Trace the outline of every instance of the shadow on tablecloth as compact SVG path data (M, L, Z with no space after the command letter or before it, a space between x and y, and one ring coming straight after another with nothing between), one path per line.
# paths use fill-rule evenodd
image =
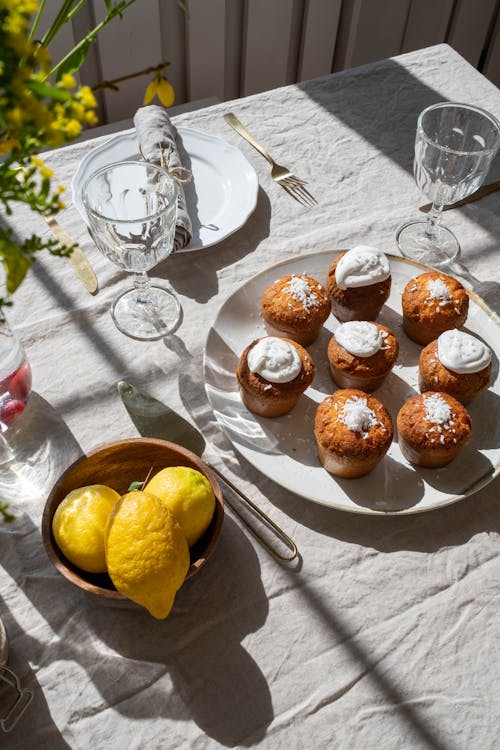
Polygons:
M11 577L13 586L21 586L28 606L37 611L30 618L40 624L34 632L23 632L11 615L2 613L12 635L11 665L20 675L23 686L34 690L36 712L29 707L23 736L30 747L45 746L58 750L67 747L50 718L50 711L30 664L37 664L45 689L57 706L58 725L77 728L91 715L100 714L103 727L107 726L109 711L121 713L129 719L150 719L158 722L158 740L160 744L162 718L185 722L194 721L205 733L226 747L252 745L263 737L274 717L269 688L265 676L240 642L264 625L268 612L268 602L261 578L259 562L252 545L232 520L226 516L218 547L208 564L178 591L172 614L164 621L154 620L143 608L132 603L108 604L75 589L53 569L43 551L39 528L26 516L18 519L3 547L2 565ZM140 746L140 723L133 739ZM152 741L149 723L145 743Z

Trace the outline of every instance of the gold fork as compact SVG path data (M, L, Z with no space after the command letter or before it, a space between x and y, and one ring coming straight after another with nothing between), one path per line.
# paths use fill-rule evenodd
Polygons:
M232 113L228 113L223 116L226 122L267 160L271 166L271 176L273 180L287 191L291 196L304 205L312 206L318 203L305 187L306 183L304 180L298 178L287 168L277 164L271 156L266 151L255 139L237 117Z

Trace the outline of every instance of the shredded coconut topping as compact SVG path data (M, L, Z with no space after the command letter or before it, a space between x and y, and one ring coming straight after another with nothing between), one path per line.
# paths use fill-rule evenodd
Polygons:
M368 433L368 429L372 427L377 423L376 416L373 410L368 407L366 398L362 398L357 396L354 396L346 401L339 416L339 420L343 422L350 430L361 433L364 438Z
M434 395L424 397L424 403L427 421L437 425L446 425L446 429L451 416L451 409L447 402L438 394L432 394Z
M293 275L289 282L283 287L284 291L289 292L294 299L301 303L306 310L319 306L319 303L317 295L311 288L308 282L304 277L297 275Z
M446 283L441 279L437 279L433 280L429 280L427 283L427 289L429 294L428 299L431 300L440 300L440 305L444 305L450 303L452 300L450 293L450 290Z

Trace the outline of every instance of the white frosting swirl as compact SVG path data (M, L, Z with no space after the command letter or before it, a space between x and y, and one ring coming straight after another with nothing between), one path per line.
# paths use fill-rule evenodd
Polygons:
M252 372L257 373L266 380L272 383L284 383L292 381L300 373L302 366L301 359L297 350L293 345L281 339L274 337L265 337L256 343L248 353L247 358L248 367Z
M438 358L441 364L448 369L459 374L463 374L479 372L490 364L492 356L491 350L481 341L473 336L456 329L444 331L438 338L437 352Z
M370 285L386 280L390 275L390 267L388 259L383 252L375 248L368 246L360 245L349 250L340 259L335 270L335 277L337 285L344 290L350 288L361 287Z
M334 332L334 336L336 340L342 347L355 356L364 357L370 357L377 353L383 346L387 333L379 328L373 323L362 321L350 321L340 325Z

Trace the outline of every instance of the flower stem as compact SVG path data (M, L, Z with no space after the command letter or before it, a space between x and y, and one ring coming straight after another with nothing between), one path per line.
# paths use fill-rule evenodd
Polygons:
M33 22L28 38L30 42L33 38L39 23L41 15L44 9L46 0L40 0L39 3L36 15Z
M110 80L105 80L98 83L97 85L93 86L93 92L103 88L110 88L112 89L117 88L116 84L144 75L162 70L170 65L170 62L163 62L155 66L152 66L131 74L126 75Z
M60 29L67 21L67 17L72 5L74 4L74 0L64 0L64 1L56 17L47 31L44 35L41 41L44 46L47 47L55 36L56 36Z
M56 73L76 51L80 50L94 40L98 34L115 16L120 15L131 5L137 0L122 0L120 3L109 10L105 18L99 23L63 58L58 62L44 78L46 80ZM45 36L42 43L47 44ZM67 0L65 5L69 2L71 5L72 0ZM53 38L53 33L49 40ZM68 12L72 9L69 7ZM57 22L57 18L53 25ZM51 30L48 31L47 36Z

